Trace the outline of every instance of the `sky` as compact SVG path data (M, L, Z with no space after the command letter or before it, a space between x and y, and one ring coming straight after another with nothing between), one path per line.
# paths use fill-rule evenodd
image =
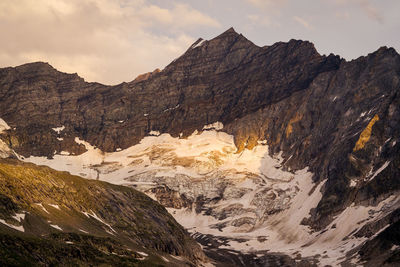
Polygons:
M17 66L28 62L43 61L64 72L77 73L86 80L112 84L133 80L138 75L159 68L163 68L186 51L189 46L199 38L210 39L220 34L231 27L259 46L270 45L276 42L294 39L308 40L314 43L317 50L322 54L336 53L349 61L372 52L383 46L393 47L400 53L400 0L201 0L17 0L0 0L0 67Z

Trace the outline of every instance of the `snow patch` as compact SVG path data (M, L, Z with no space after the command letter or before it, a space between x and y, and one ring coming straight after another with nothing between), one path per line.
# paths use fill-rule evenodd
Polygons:
M112 232L116 233L116 231L112 228L110 224L109 224L104 221L99 217L92 211L90 212L92 213L84 212L81 213L85 214L88 218L92 217L103 224L107 226L108 226L108 227ZM114 234L106 230L106 232L107 232L114 235Z
M59 126L61 127L52 128L52 130L56 132L58 134L60 134L65 128L65 126Z
M149 135L152 136L160 136L160 132L159 131L155 131L153 130L149 132Z
M0 223L1 223L9 227L19 231L24 232L25 230L23 226L16 226L12 224L7 223L5 220L1 219L0 218Z
M63 138L57 137L58 142L59 141L63 141L65 139Z
M4 132L3 131L11 129L7 123L1 118L0 119L0 133Z
M137 253L144 257L148 257L149 255L147 253L143 252L137 251Z
M54 208L59 209L57 210L61 210L59 206L56 204L48 204L48 205L53 207Z
M389 166L390 162L391 161L387 161L377 170L376 171L371 178L368 179L368 181L371 181L378 175L387 167Z
M177 109L178 107L179 109L180 104L178 104L174 107L165 109L163 112L166 112Z
M35 205L37 205L44 211L49 214L50 214L43 205L42 203L35 203Z
M160 256L162 260L166 261L164 262L169 262L169 260L163 256Z
M52 224L49 224L50 226L58 230L63 231L63 230L60 226Z
M224 126L223 123L219 122L214 122L214 123L206 125L201 129L206 130L214 130L212 129L219 131L217 130L222 130Z
M24 220L25 218L25 213L19 213L18 215L18 213L12 216L15 220L16 220L21 223L23 219Z
M202 46L207 40L202 39L202 40L198 42L198 43L193 45L192 48L192 49Z

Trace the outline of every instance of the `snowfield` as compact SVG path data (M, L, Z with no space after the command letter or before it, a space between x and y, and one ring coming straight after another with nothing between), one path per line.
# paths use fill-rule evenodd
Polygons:
M44 165L90 179L97 179L120 185L132 186L164 204L175 219L192 233L210 234L217 237L233 238L221 247L248 252L264 251L285 253L293 257L313 257L318 259L321 265L328 264L335 266L346 259L346 253L368 239L356 238L353 234L364 225L381 217L400 205L399 198L392 196L374 207L350 206L335 218L333 222L320 232L314 232L307 226L301 224L302 220L310 216L310 211L316 207L322 196L320 191L325 181L315 185L312 180L313 175L307 168L292 173L282 168L283 160L280 154L270 157L265 140L252 149L237 154L232 135L220 131L224 126L219 122L204 126L202 133L195 132L187 138L175 138L168 134L163 134L153 131L138 144L127 149L111 153L104 153L83 140L76 138L75 142L85 145L87 152L78 156L69 155L65 152L54 155L54 160L43 157L29 157L24 160L40 165ZM350 255L355 265L358 258Z

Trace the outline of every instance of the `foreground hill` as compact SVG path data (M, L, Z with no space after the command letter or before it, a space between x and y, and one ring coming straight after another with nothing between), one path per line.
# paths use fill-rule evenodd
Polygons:
M51 265L58 264L87 266L100 265L150 266L156 264L165 266L194 264L203 258L201 248L172 217L163 207L143 194L132 189L103 182L87 180L64 172L55 171L47 167L41 167L9 159L1 159L0 164L0 258L1 266L12 265Z

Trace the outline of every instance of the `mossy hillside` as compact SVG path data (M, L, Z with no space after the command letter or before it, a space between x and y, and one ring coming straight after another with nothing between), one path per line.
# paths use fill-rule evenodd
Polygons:
M185 231L162 206L145 195L131 188L109 184L104 182L84 179L65 172L59 172L46 167L23 163L16 160L4 159L0 161L0 194L1 212L0 217L8 223L23 226L26 234L41 236L51 233L70 232L92 235L104 238L110 238L132 249L144 247L147 252L155 250L175 255L181 255L193 261L202 256L201 249L188 235ZM12 215L25 213L25 218L19 223ZM60 227L62 231L53 227L55 225Z

